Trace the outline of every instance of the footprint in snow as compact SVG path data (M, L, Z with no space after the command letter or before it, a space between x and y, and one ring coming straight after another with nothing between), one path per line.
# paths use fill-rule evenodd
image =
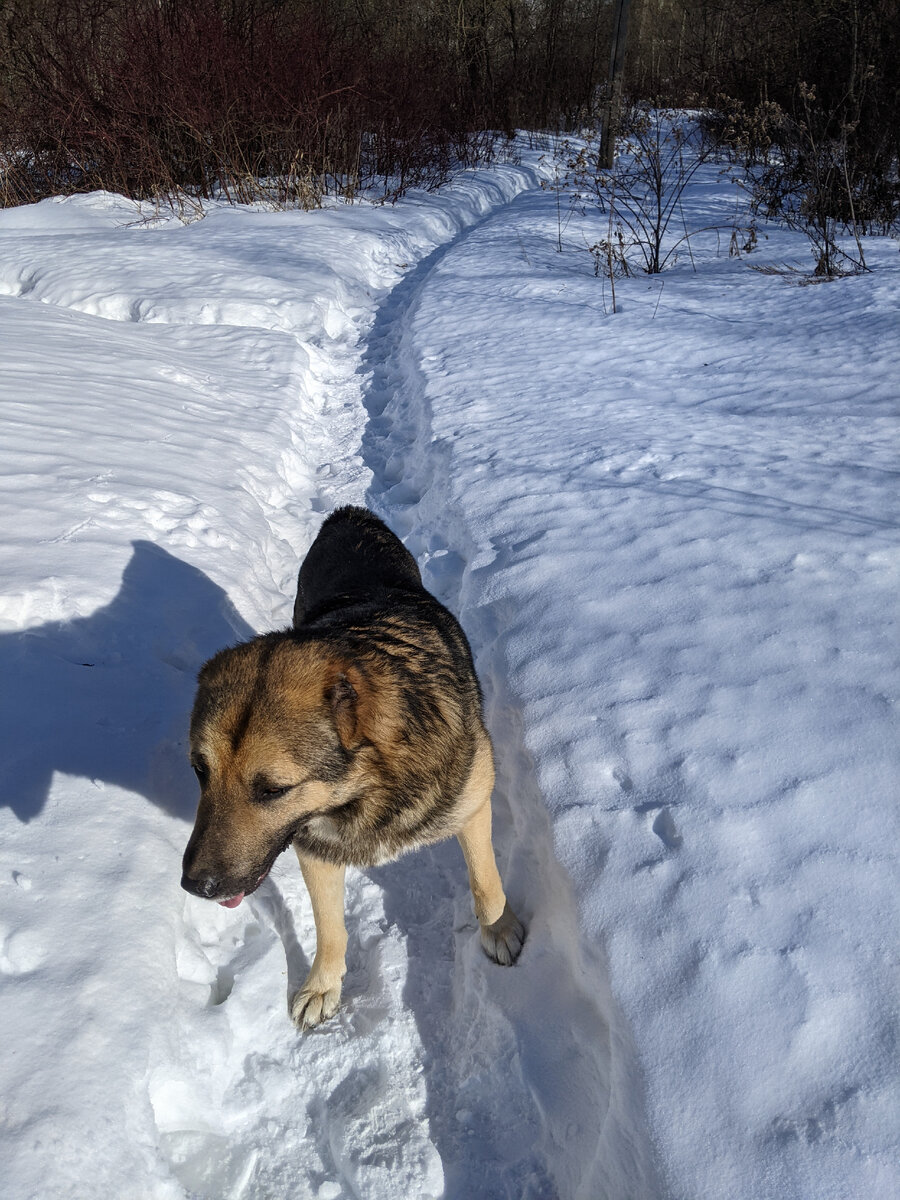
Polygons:
M668 808L663 807L657 814L652 824L652 830L668 849L672 850L677 849L683 844L683 838L678 832L675 822Z
M11 976L28 974L37 969L48 957L47 952L38 934L28 928L11 931L0 929L0 973Z

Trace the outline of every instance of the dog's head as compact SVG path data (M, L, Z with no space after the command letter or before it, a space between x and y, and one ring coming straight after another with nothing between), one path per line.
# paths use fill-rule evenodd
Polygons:
M343 804L357 753L376 731L371 729L370 684L359 665L342 659L323 645L276 633L216 654L201 670L190 728L191 764L200 782L201 794L195 826L184 855L182 885L188 892L234 907L247 894L255 890L304 822Z

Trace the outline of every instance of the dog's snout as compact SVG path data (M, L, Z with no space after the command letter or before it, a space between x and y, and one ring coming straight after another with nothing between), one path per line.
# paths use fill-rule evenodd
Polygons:
M182 888L189 892L202 898L210 899L215 896L219 887L219 879L212 875L204 875L194 878L184 872L181 882Z

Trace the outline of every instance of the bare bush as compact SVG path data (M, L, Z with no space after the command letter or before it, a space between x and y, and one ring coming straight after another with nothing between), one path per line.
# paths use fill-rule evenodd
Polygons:
M867 270L857 212L864 199L855 193L852 136L855 127L827 113L817 103L815 89L802 84L803 117L791 117L772 101L751 111L740 105L729 105L719 119L720 132L733 157L745 168L743 183L751 196L753 211L767 221L777 221L808 236L815 263L813 275L818 278L830 279Z
M688 229L683 208L683 195L700 168L715 155L716 147L697 122L674 110L634 106L621 116L624 134L612 169L602 166L599 134L591 130L577 143L565 142L561 150L565 156L566 182L573 204L592 205L608 215L608 235L590 248L596 271L611 279L630 272L630 259L637 258L641 270L654 275L673 265L682 249L690 252L690 240L704 229ZM675 221L681 220L682 230L675 233L671 227Z
M813 193L831 192L832 216L855 224L863 233L888 233L900 223L900 2L895 0L802 0L765 0L749 5L742 0L667 0L666 4L644 5L631 41L626 84L631 93L672 105L703 105L720 111L725 141L737 134L744 161L755 165L766 161L772 148L791 159L794 181L809 167L806 186Z

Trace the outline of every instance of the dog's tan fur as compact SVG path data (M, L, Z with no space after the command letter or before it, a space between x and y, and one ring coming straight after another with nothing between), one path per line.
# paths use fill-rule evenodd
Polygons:
M329 517L301 568L294 630L265 636L217 655L202 669L191 724L191 756L202 787L196 823L185 854L183 887L220 902L254 891L281 851L293 842L312 902L318 947L309 977L292 1001L292 1017L304 1029L332 1015L339 1003L347 939L343 916L344 867L375 865L416 847L456 834L464 854L485 950L496 963L511 964L520 951L525 932L506 901L491 844L491 795L494 779L491 743L482 721L480 693L466 639L455 619L424 590L414 560L384 525L364 509L343 509Z

